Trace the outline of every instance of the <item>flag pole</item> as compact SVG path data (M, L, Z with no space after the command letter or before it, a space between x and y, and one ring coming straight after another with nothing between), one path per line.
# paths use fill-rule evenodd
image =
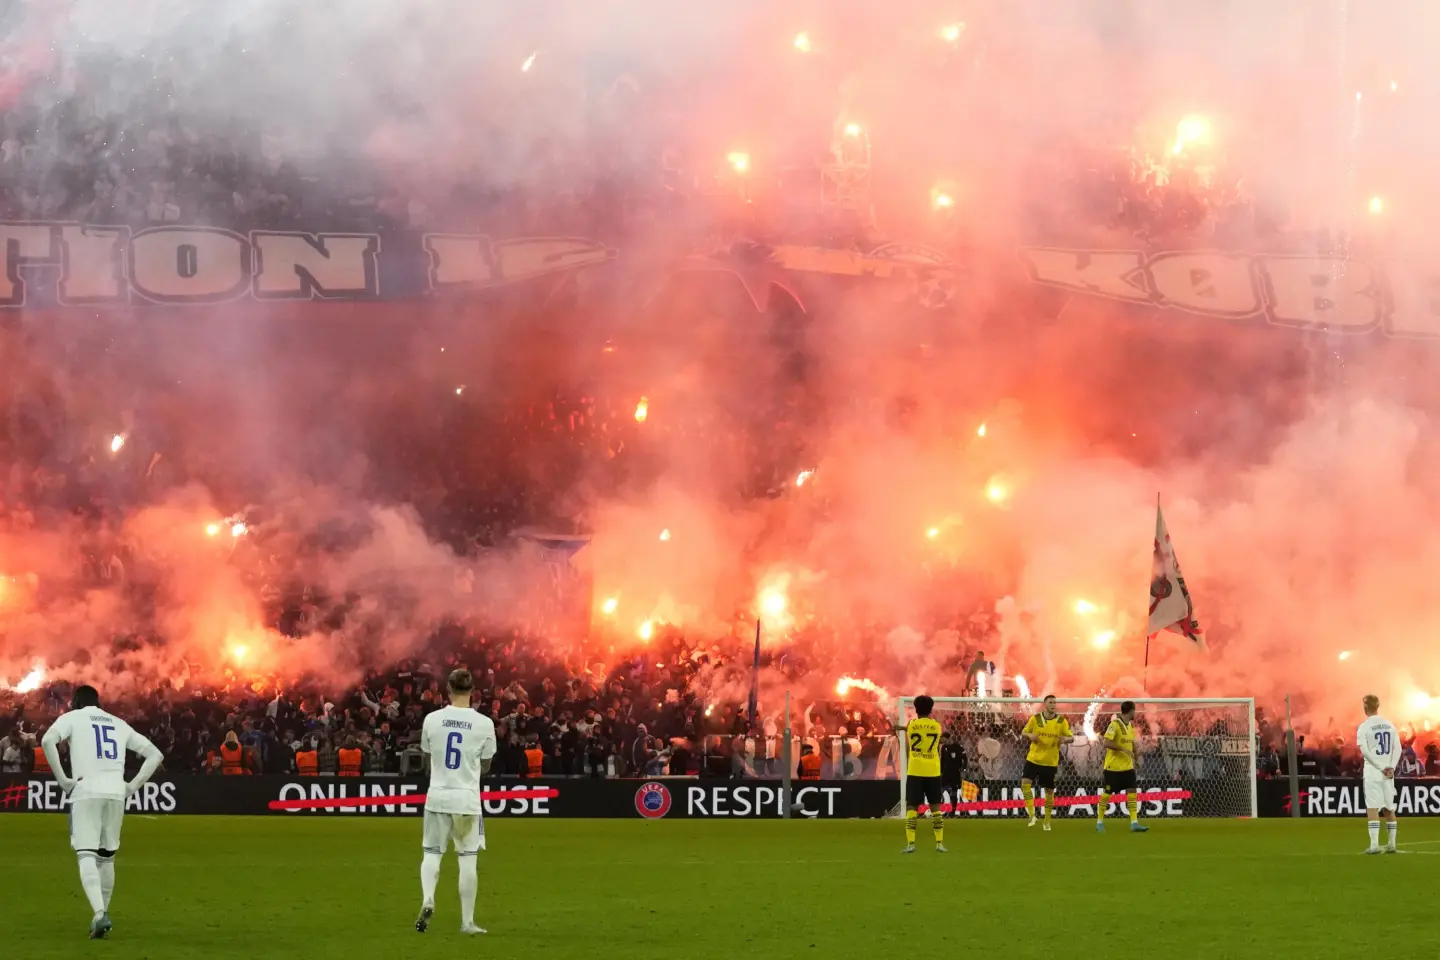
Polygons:
M749 710L749 723L752 736L755 735L758 724L758 678L760 662L761 620L757 618L755 634L755 642L752 666L752 685L748 704Z

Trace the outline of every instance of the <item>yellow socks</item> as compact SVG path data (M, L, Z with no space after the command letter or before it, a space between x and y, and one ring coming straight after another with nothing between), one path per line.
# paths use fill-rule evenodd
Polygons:
M914 807L906 810L905 828L907 844L912 845L915 843L917 828L918 815Z
M1047 791L1044 800L1044 817L1047 822L1051 819L1054 805L1054 797L1053 792Z
M1022 794L1026 811L1032 820L1035 816L1034 792L1032 786L1028 784L1022 784Z
M1130 816L1131 823L1138 822L1139 807L1138 800L1138 794L1130 791L1127 795L1127 804Z
M1099 803L1097 809L1097 822L1104 823L1109 801L1110 794L1106 791L1102 790L1099 796Z
M934 836L934 840L937 845L943 843L944 821L943 814L937 810L931 812L930 817Z

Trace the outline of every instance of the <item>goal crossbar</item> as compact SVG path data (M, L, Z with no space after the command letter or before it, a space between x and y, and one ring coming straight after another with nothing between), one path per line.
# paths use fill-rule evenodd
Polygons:
M1178 715L1188 709L1198 712L1208 709L1228 712L1244 729L1229 729L1218 735L1188 732L1178 735L1168 735L1171 739L1191 741L1198 740L1224 740L1210 745L1237 761L1244 756L1248 762L1244 771L1235 771L1235 787L1244 787L1248 795L1248 815L1253 818L1258 816L1258 792L1255 781L1257 755L1255 701L1253 697L1054 697L1058 707L1084 708L1084 729L1075 729L1075 742L1083 737L1093 745L1099 738L1092 725L1094 718L1107 707L1114 713L1123 702L1133 701L1142 715L1158 707L1161 713ZM1046 700L1042 697L956 697L930 696L939 712L948 706L950 713L993 714L997 716L1004 715L1004 708L1040 707ZM904 808L904 785L909 752L905 749L903 733L918 695L897 696L896 730L902 741L900 755L900 783L901 801L896 810ZM1163 745L1167 733L1158 735ZM1245 816L1238 808L1232 815Z

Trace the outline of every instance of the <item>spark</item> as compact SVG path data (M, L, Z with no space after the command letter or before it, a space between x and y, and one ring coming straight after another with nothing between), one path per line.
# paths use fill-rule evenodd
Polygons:
M851 689L861 689L874 693L883 700L890 700L889 691L867 678L855 678L847 675L840 678L836 685L836 693L840 696L846 696Z
M850 122L845 125L844 130L845 136L852 138L858 137L862 132L862 128L858 123Z
M1076 614L1083 616L1089 615L1097 612L1099 608L1090 601L1084 599L1080 599L1074 602L1074 610Z
M1100 707L1100 701L1105 695L1106 691L1103 687L1097 694L1095 700L1088 706L1084 716L1082 725L1084 734L1091 743L1095 742L1098 738L1095 728L1095 720Z
M987 426L984 422L978 428L976 432L977 437L984 438L987 434Z
M1095 633L1092 638L1092 644L1099 649L1107 649L1116 637L1116 631L1112 630L1103 630Z
M646 422L648 415L649 402L647 397L642 396L637 403L634 413L634 418L637 423L642 423Z
M605 615L613 615L616 611L618 607L618 600L614 597L606 598L602 605L602 610Z
M640 639L647 642L652 639L654 632L654 625L652 621L646 620L640 626L637 632Z
M704 711L704 715L708 717L712 715L714 708L714 704L709 704Z
M985 491L985 496L993 503L1000 504L1009 498L1009 491L1002 481L997 478L992 478L987 485Z
M1210 123L1204 116L1191 114L1183 117L1177 126L1176 139L1172 149L1173 154L1180 155L1188 145L1206 142L1210 135Z
M803 470L797 475L795 483L797 488L802 487L814 476L815 471L812 469Z
M976 675L977 687L977 697L984 699L987 695L987 679L985 671L983 670Z
M784 593L777 589L769 589L762 593L760 601L761 610L768 616L777 617L783 614L787 607L788 603Z
M247 656L249 651L247 646L243 644L235 644L230 651L232 657L237 664L243 663Z
M1384 206L1383 200L1378 194L1370 198L1368 205L1368 209L1371 214L1379 214L1383 212Z
M1343 662L1349 659L1353 655L1353 651L1345 650L1340 652L1338 656L1338 660Z
M811 51L812 47L811 41L807 33L802 31L794 37L793 45L796 50L802 53L807 53Z
M1031 695L1030 689L1026 680L1023 676L1017 674L1014 678L1020 697L1024 699L1029 699Z
M659 533L659 540L663 542L668 542L671 538L671 533L669 529L665 528Z
M521 71L524 72L529 72L535 61L538 55L538 49L529 55L522 64Z
M33 692L38 689L44 681L46 676L46 671L43 664L37 664L33 669L11 688L15 693L26 694ZM0 687L5 687L4 683L0 681Z
M455 388L454 393L458 396L462 395L465 389L464 384Z
M737 174L745 174L748 170L750 166L750 157L748 153L737 151L732 151L727 156L727 161Z
M127 438L125 434L117 434L111 437L109 445L110 452L114 454L118 453L125 445Z
M236 522L231 526L230 531L232 537L237 538L246 535L248 528L246 524L242 522Z
M220 532L220 524L216 523L211 523L206 526L205 531L207 536L214 537Z
M959 40L966 28L966 24L962 22L942 26L940 33L941 39L948 43L954 44Z

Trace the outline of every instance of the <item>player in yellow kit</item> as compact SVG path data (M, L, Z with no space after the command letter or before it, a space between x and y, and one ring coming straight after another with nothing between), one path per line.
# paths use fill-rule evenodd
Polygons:
M944 819L942 810L940 748L943 732L940 723L930 717L934 704L932 697L921 695L914 700L914 708L917 716L906 725L904 733L904 745L907 760L905 793L906 809L905 827L907 843L903 853L915 853L915 845L919 806L924 803L929 805L929 814L937 852L947 852L943 842Z
M1073 734L1067 719L1056 713L1056 698L1048 694L1043 700L1042 712L1031 716L1021 734L1031 743L1022 773L1021 786L1026 810L1029 815L1029 826L1033 827L1038 822L1035 815L1034 788L1037 783L1044 791L1044 830L1049 832L1054 803L1054 787L1060 759L1060 743L1071 739Z
M1098 809L1096 830L1103 833L1106 811L1111 795L1124 792L1130 817L1130 831L1135 832L1148 832L1148 827L1138 822L1139 808L1135 759L1136 734L1133 727L1135 704L1131 701L1123 701L1119 714L1112 718L1104 737L1105 748L1103 782Z

